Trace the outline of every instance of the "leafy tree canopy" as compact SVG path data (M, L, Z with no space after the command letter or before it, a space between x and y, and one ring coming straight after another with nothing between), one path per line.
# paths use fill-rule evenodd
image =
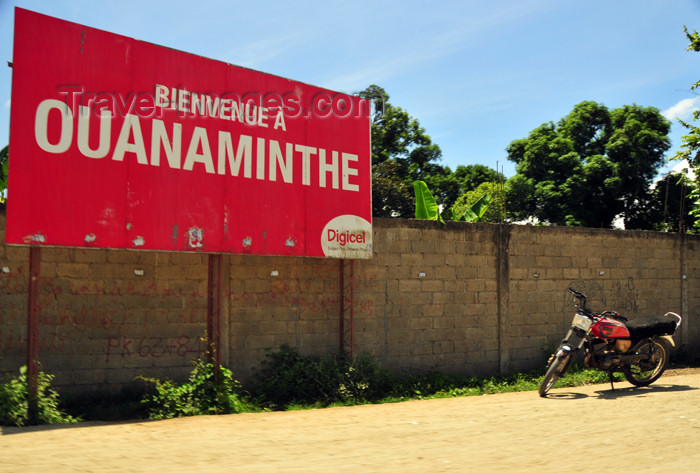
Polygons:
M692 209L694 200L692 194L696 186L684 173L668 173L653 185L647 200L639 200L638 205L639 209L635 214L632 224L633 228L647 228L659 231L684 232L693 227L693 218L689 211Z
M502 180L500 174L495 170L480 164L474 165L458 165L454 172L454 176L459 186L459 194L461 195L467 192L474 190L482 184L486 182L499 182Z
M442 154L440 147L434 143L416 118L401 108L390 103L388 93L379 85L372 85L358 94L362 97L371 100L375 105L371 126L372 149L373 215L379 217L395 217L410 218L414 216L413 184L417 181L424 181L433 192L436 203L448 209L463 194L475 188L484 181L495 177L498 173L484 166L458 166L457 171L453 173L450 168L439 164Z
M371 129L372 149L373 215L381 217L399 217L410 218L414 215L413 188L413 181L424 178L436 171L441 174L442 168L433 164L441 159L441 150L426 133L424 128L420 126L419 122L400 107L392 105L389 101L389 95L381 86L372 85L358 94L362 97L371 100L375 105L375 112L372 118Z
M480 219L480 221L492 223L503 223L503 213L505 206L505 193L502 185L495 181L484 181L475 189L467 192L458 198L452 207L452 215L461 215L466 209L470 208L485 195L490 196L489 205Z
M627 228L634 228L640 220L635 217L639 210L639 202L649 198L650 184L664 161L664 154L670 147L669 135L670 123L656 108L628 105L612 110L597 102L585 101L575 106L571 113L556 123L546 123L533 130L528 137L513 141L507 148L508 159L516 163L517 174L509 180L507 187L508 212L516 219L534 218L541 222L559 225L571 225L593 227L611 227L616 217L621 215Z
M687 160L690 168L694 171L695 177L695 184L692 189L691 196L693 203L693 207L690 212L694 218L694 226L696 230L700 230L700 128L679 118L679 122L690 132L681 138L682 142L680 151L677 152L673 159L683 160ZM684 26L684 31L689 42L687 50L691 51L700 52L700 36L695 29L692 33ZM700 122L700 110L695 110L693 116L693 122ZM690 86L692 92L700 87L700 80Z
M405 175L406 171L401 160L391 159L386 161L372 166L372 197L373 215L376 217L389 217L412 218L414 211L413 190L413 186L400 176Z

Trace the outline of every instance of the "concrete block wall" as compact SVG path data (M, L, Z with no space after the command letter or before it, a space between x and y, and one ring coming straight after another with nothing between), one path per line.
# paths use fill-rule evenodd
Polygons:
M497 321L498 311L496 274L497 268L495 234L498 227L486 225L449 225L440 228L432 221L383 220L375 224L375 255L373 260L356 263L364 282L355 292L372 310L355 319L355 349L371 353L381 360L384 366L397 371L437 371L482 374L498 371Z
M250 381L269 352L277 349L284 344L288 344L307 354L338 353L340 349L339 334L339 261L330 259L232 255L224 257L223 266L228 268L226 299L224 310L222 341L227 340L222 349L222 360L242 381Z
M354 352L376 356L384 367L399 372L438 371L471 375L495 374L539 367L568 327L573 309L565 288L571 285L588 293L593 309L614 309L630 317L675 311L686 318L676 341L693 353L700 347L700 270L698 236L555 227L506 226L449 222L444 227L429 221L374 219L374 259L353 261L351 281L345 263L346 285L352 284ZM44 370L56 375L55 384L63 390L114 388L133 383L137 375L185 380L194 358L205 351L208 255L204 254L62 248L42 248L40 307L41 311L40 358ZM340 348L340 261L334 259L223 255L221 350L222 361L244 382L252 381L267 353L286 343L307 354L337 353ZM26 361L26 328L29 249L1 244L0 249L0 372L14 371ZM0 216L0 238L3 242L4 216Z
M543 360L543 351L557 345L570 323L574 308L566 289L571 286L587 294L590 307L595 310L614 310L630 318L647 315L662 314L671 311L684 314L685 320L675 341L697 345L698 295L696 291L682 292L683 281L692 280L697 287L697 266L694 262L696 237L687 236L685 260L693 262L694 270L684 278L681 269L681 244L683 240L679 235L653 232L621 231L569 228L527 227L509 226L511 234L509 249L509 297L505 330L509 330L506 349L510 369L530 368Z
M192 359L205 349L204 337L206 328L206 282L207 268L205 255L152 252L114 251L99 249L42 248L41 254L39 303L40 309L39 356L44 371L55 375L55 385L69 390L95 387L114 389L133 382L138 375L166 378L183 378L190 372ZM29 253L28 248L1 245L0 253L0 372L15 372L26 360Z

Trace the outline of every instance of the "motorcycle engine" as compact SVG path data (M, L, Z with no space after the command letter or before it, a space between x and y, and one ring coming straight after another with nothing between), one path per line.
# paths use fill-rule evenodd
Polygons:
M619 339L615 342L615 347L618 352L625 353L630 349L632 343L631 340Z
M584 364L588 367L601 370L608 370L619 364L620 360L618 353L616 341L610 340L603 340L597 339L592 341L585 357Z

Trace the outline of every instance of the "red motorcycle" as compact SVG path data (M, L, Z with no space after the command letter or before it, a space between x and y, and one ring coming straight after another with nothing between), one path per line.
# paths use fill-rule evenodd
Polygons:
M671 347L676 347L672 336L681 323L681 317L676 313L668 312L663 316L650 316L629 320L617 313L609 311L596 314L586 307L586 295L571 288L567 288L575 297L574 304L577 310L573 318L572 325L556 352L550 357L545 375L539 389L540 396L544 397L558 379L566 373L574 357L582 347L585 351L585 366L608 372L612 386L614 372L622 372L626 380L636 386L646 386L657 380L664 372L668 364Z

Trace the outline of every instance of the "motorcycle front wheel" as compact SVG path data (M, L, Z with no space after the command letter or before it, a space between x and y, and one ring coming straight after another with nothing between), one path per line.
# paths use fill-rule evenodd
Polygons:
M552 357L539 388L539 394L541 397L545 397L547 393L563 373L566 368L569 359L573 356L570 352L569 354L562 357L557 356L557 354L552 355Z
M658 339L653 339L640 342L630 349L630 353L647 356L647 359L636 364L623 367L622 371L627 381L636 386L642 387L647 386L657 380L663 373L668 365L670 350L666 343Z

